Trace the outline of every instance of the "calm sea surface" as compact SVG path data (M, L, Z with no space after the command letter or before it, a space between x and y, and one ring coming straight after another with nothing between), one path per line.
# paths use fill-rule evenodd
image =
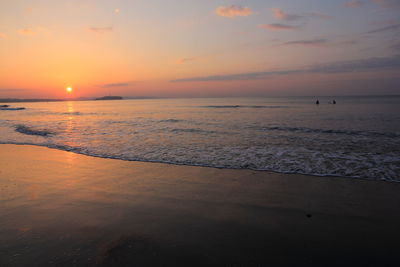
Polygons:
M319 98L321 105L314 105L315 99L306 97L278 98L229 98L207 99L169 99L32 103L16 103L11 105L17 107L26 107L26 110L12 111L0 110L0 143L40 145L94 156L120 159L227 168L243 168L259 170L269 170L278 172L394 180L400 181L400 97L337 97L337 105L329 104L332 98Z

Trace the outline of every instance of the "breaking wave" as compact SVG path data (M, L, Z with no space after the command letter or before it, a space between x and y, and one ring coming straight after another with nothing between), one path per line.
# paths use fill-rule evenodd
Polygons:
M30 127L23 125L18 125L15 127L15 131L20 133L22 134L29 135L33 135L46 137L52 135L54 135L54 133L50 131L46 130L42 130L34 129Z

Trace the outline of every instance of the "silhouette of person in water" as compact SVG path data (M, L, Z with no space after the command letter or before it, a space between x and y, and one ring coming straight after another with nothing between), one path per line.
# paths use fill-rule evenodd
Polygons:
M333 99L332 104L336 104L336 101L334 100Z
M319 105L320 104L318 99L316 102L316 105Z

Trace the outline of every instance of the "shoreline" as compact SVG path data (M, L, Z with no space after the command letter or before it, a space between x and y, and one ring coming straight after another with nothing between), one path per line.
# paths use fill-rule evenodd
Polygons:
M396 183L400 183L400 180L388 179L380 179L364 178L360 176L345 176L327 175L309 174L305 173L283 172L276 171L272 170L265 170L246 168L239 168L219 167L203 165L188 164L182 163L167 162L157 161L151 161L137 160L125 159L114 157L109 157L93 155L86 153L61 148L56 145L52 146L36 144L24 143L1 143L0 141L0 146L4 145L27 146L40 147L49 149L53 149L59 151L73 153L89 157L104 159L108 159L129 162L150 163L159 164L163 164L177 166L195 167L206 168L218 169L225 170L244 170L257 172L274 174L293 175L298 175L314 177L321 178L334 178L351 180L355 179L357 180L370 181L381 182Z
M226 169L119 160L95 157L38 146L1 144L0 149L0 266L27 266L34 261L41 266L162 266L200 266L211 265L234 266L339 266L344 264L358 266L395 266L399 264L397 246L400 235L398 228L400 221L400 184L381 181L275 173L264 171Z

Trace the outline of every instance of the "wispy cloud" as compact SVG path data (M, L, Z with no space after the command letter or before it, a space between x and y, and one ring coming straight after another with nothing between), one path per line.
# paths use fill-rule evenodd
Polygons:
M357 39L337 40L339 41L330 40L325 38L316 38L312 39L298 40L284 42L272 46L272 47L291 46L317 47L322 48L336 46L345 46L354 45L359 43L359 40Z
M280 46L288 46L295 45L310 46L319 47L327 45L329 42L329 40L327 39L311 39L309 40L301 40L291 41L280 44Z
M18 32L19 34L24 35L30 35L30 36L38 34L36 33L38 32L31 28L23 28L25 29L20 29Z
M111 25L110 27L93 27L89 28L90 31L97 34L103 34L110 33L114 31L114 29Z
M347 3L346 1L345 6L351 8L355 8L364 6L365 3L363 1L357 0L353 0L348 2Z
M360 39L348 39L350 40L345 40L337 42L338 45L355 45L360 43Z
M376 21L371 22L370 24L375 26L379 26L382 27L396 24L400 22L400 20L399 19L395 19L391 18L392 19L387 19Z
M273 24L263 24L259 25L259 27L264 29L271 30L295 30L301 27L299 26L295 26L284 24L275 23Z
M391 31L395 31L400 29L400 24L395 24L387 26L380 28L376 29L366 32L368 34L375 33L379 33Z
M314 18L323 19L327 19L331 18L331 16L318 12L308 12L300 14L290 14L283 11L282 9L278 8L274 8L272 9L273 17L276 19L290 21L294 21L303 19Z
M400 1L398 0L373 0L371 1L382 6L383 7L389 8L396 7L400 7Z
M304 17L314 18L325 19L332 19L332 16L328 15L318 12L307 12L309 13L305 13Z
M118 14L122 11L118 8L116 8L115 10L114 8L114 13L117 14Z
M51 32L49 29L42 27L30 28L32 27L28 27L26 28L21 29L17 32L21 35L30 36L32 36L44 33L44 34L48 33L47 34Z
M36 8L30 7L25 9L25 13L30 14L34 13L35 9Z
M313 73L320 74L329 74L342 73L355 72L376 71L396 69L400 69L400 55L395 56L391 57L370 58L359 60L346 61L326 63L327 64L317 64L302 68L270 71L242 73L229 75L219 75L199 77L188 78L173 80L170 82L196 82L219 81L249 80L262 79L271 76L278 76L296 74L309 74Z
M303 18L303 16L295 14L291 14L285 13L282 9L278 8L274 8L272 9L273 15L273 17L277 19L283 20L287 20L291 21L296 20Z
M359 60L346 61L336 62L324 64L315 65L311 67L307 70L308 72L331 73L355 72L370 71L377 71L391 69L400 69L400 55L396 55L391 57L376 57Z
M177 64L184 64L190 62L195 61L199 59L199 57L187 57L185 58L181 58L177 60Z
M215 12L220 16L232 18L238 16L248 16L254 13L251 8L233 5L230 6L221 6L217 8Z
M99 87L106 88L124 87L130 86L132 84L128 82L122 82L120 83L111 83L100 85L99 86Z
M400 51L400 41L396 41L398 42L392 43L389 47L389 48L395 50Z
M6 39L7 37L8 36L2 33L0 33L0 39Z

